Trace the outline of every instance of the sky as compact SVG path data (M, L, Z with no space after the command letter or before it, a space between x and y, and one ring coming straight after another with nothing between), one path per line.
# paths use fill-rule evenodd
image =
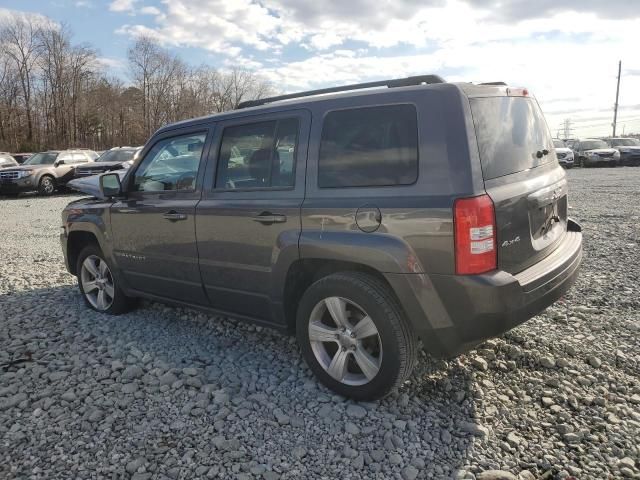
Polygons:
M221 69L238 66L259 72L285 93L357 82L432 73L441 75L448 81L504 81L510 85L527 87L538 99L554 136L564 131L560 128L566 118L571 120L572 136L603 136L611 134L618 62L622 60L618 133L640 133L640 0L222 0L0 0L0 16L10 11L44 15L71 28L77 43L89 43L99 51L101 62L109 73L127 79L126 49L139 34L151 35L192 65L207 64Z

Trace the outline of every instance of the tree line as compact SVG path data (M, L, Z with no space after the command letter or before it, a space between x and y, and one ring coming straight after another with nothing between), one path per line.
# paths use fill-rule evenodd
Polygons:
M96 49L87 44L74 44L69 27L40 17L12 14L0 22L0 151L16 152L81 147L101 150L115 146L143 144L156 129L168 123L236 108L241 101L265 97L274 93L270 83L254 72L238 68L218 70L206 65L193 67L149 37L139 37L130 46L127 53L129 77L125 80L109 73L108 69L100 60Z

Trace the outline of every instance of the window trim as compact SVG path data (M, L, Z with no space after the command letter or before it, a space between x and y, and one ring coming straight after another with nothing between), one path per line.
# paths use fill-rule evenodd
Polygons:
M256 119L252 121L244 123L237 123L223 126L220 136L219 145L217 146L216 161L217 166L213 180L213 185L210 191L222 193L231 192L250 192L273 191L290 191L295 190L300 135L302 126L301 118L298 116L285 116L276 118ZM220 160L225 131L230 128L234 128L263 123L275 122L271 153L269 161L270 163L270 170L273 166L273 152L276 147L275 143L277 136L280 123L288 120L295 120L297 124L296 137L295 142L292 174L293 184L289 186L248 187L240 188L215 187L221 170L220 167Z
M388 103L364 105L353 106L342 108L338 108L325 111L323 116L318 145L316 167L316 188L320 191L328 191L338 189L393 188L414 186L418 183L420 176L420 163L421 158L420 153L420 133L419 110L415 103L407 102L400 102L398 103ZM411 183L373 185L323 186L320 185L320 174L321 152L323 137L327 116L332 113L353 110L362 110L376 108L394 107L397 106L411 106L415 114L416 124L416 175L414 179Z
M157 195L160 194L194 193L198 191L198 180L204 165L206 165L208 157L208 143L211 133L210 128L206 127L188 131L173 130L166 132L160 136L149 146L145 145L142 149L147 151L139 159L129 173L125 174L128 178L127 183L126 193L138 195L147 194ZM203 147L196 175L196 185L193 189L185 190L163 190L143 191L134 189L136 175L147 156L158 143L166 140L180 137L197 135L200 134L205 134Z

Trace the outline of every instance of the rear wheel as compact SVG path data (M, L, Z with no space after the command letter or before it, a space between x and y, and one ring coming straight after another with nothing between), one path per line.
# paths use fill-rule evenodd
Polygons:
M134 300L126 296L119 286L117 279L113 274L112 269L101 250L95 245L89 245L83 249L78 258L76 269L80 290L87 305L98 312L116 315L129 311L134 306Z
M401 384L410 374L416 359L417 344L402 310L386 285L372 276L355 272L334 274L320 279L305 292L299 304L297 318L297 335L302 353L308 365L321 382L339 394L359 400L369 400L382 397Z
M38 192L40 195L44 195L48 196L53 194L55 191L55 184L54 180L51 176L45 175L40 179L38 188Z

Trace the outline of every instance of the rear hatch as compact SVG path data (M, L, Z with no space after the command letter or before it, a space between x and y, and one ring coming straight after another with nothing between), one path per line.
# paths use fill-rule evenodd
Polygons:
M548 127L535 99L527 96L492 96L470 98L471 107L486 190L494 202L497 230L498 268L514 274L526 269L551 253L558 245L567 231L567 184L564 171L559 166Z

